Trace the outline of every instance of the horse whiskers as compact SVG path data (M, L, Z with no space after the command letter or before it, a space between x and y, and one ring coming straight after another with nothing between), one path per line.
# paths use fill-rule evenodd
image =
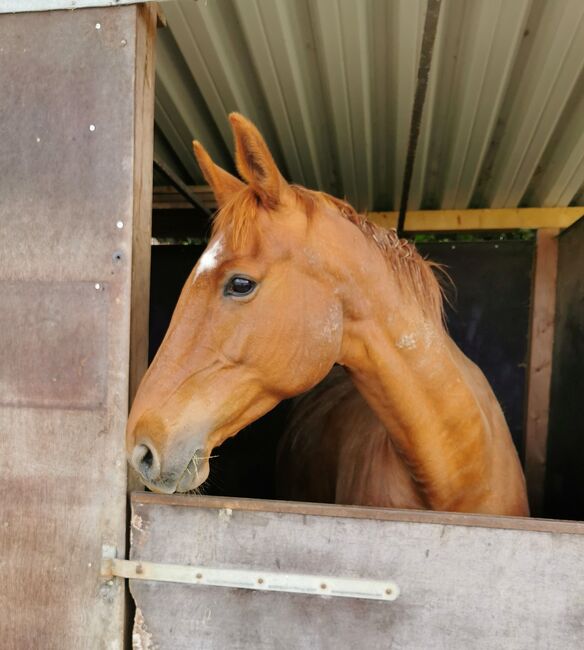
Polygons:
M178 480L179 484L186 473L187 473L192 477L192 473L190 469L191 463L195 471L195 476L198 480L199 475L198 468L198 464L200 461L209 460L218 457L218 455L200 456L195 453L191 458L184 470L181 474ZM195 493L192 490L187 492L188 494ZM201 494L201 492L196 492L197 494ZM194 490L198 490L198 488L194 488Z
M217 458L218 456L219 455L199 456L195 453L192 458L193 462L199 461L204 460L209 460L213 458Z
M185 494L199 496L203 496L205 493L205 489L203 485L201 485L185 492Z

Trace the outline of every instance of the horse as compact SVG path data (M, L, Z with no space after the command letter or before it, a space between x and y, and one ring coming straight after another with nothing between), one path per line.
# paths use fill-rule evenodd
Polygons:
M193 142L195 156L219 203L209 243L185 283L165 337L135 396L128 420L126 441L128 460L151 490L163 493L190 492L206 481L213 449L286 399L304 394L325 379L334 367L341 365L355 390L344 394L351 397L332 418L355 422L353 435L341 435L323 436L317 457L327 458L327 444L347 444L337 458L328 457L327 479L347 484L338 497L350 503L364 473L368 484L391 484L391 500L371 489L365 499L371 505L388 503L434 510L526 516L528 512L525 483L519 459L501 409L485 376L456 346L444 326L442 292L430 262L423 259L411 243L368 221L343 200L286 182L256 127L237 112L229 116L234 136L236 165L242 181L215 165L200 143ZM318 462L312 468L304 455L306 474L317 480ZM335 373L327 382L335 389L341 391ZM366 430L373 427L378 429L373 437Z
M418 490L412 475L401 459L384 425L357 390L343 368L335 367L324 380L313 389L294 400L289 410L289 422L278 445L276 460L276 497L283 500L411 509L425 509L423 495Z

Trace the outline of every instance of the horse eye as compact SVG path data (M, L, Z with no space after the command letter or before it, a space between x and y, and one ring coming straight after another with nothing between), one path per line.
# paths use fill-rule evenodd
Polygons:
M234 276L227 283L224 290L224 295L240 297L250 295L258 284L256 282L246 277Z

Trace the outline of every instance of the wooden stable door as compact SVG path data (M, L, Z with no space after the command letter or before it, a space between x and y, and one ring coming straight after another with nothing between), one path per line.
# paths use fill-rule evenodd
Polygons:
M0 206L0 646L5 650L123 648L124 588L122 581L108 581L99 576L103 544L124 554L126 534L126 470L124 432L128 407L130 354L137 369L146 364L146 341L137 337L130 351L131 323L146 332L148 299L138 293L148 285L152 159L155 12L145 5L42 13L0 14L0 85L1 91ZM130 308L133 302L145 302L142 311Z
M137 606L134 634L137 647L165 650L274 650L405 649L410 650L548 649L579 650L584 646L582 574L584 569L584 524L511 518L206 497L168 497L138 492L132 496L132 562L121 563L119 573L131 577L130 589ZM330 595L336 578L358 579L365 594L373 584L382 584L378 599ZM266 590L270 582L285 586L288 574L304 576L308 591L311 585L316 594ZM256 582L256 588L234 588L227 585L245 579ZM396 599L384 599L384 585L391 590ZM213 586L204 583L209 569ZM196 584L179 584L184 578Z

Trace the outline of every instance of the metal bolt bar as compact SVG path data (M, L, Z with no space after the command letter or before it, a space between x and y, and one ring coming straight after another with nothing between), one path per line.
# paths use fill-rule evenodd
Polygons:
M104 557L102 565L102 575L107 578L114 576L136 580L144 580L234 588L338 597L342 597L388 601L394 601L399 596L399 588L393 581L346 578L328 576L278 573L266 571L165 564Z

